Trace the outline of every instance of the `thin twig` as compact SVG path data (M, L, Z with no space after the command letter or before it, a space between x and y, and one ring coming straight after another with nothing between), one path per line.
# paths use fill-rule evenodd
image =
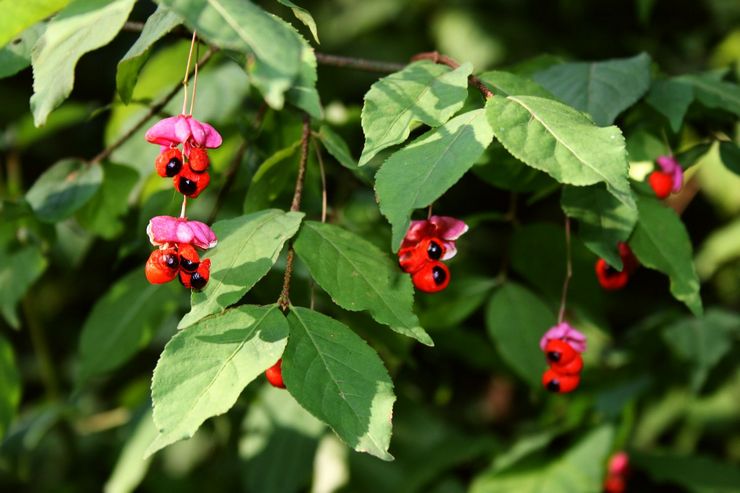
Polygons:
M311 136L310 119L309 114L304 114L302 138L301 139L301 152L298 172L293 199L291 205L290 211L295 212L299 211L301 202L307 162L308 158L308 150ZM289 293L295 253L291 241L286 258L286 265L282 290L278 300L278 304L283 311L287 311L290 305Z
M318 64L343 68L349 68L371 72L390 73L399 71L406 67L406 64L393 62L389 62L342 56L315 52L316 59Z
M417 54L411 58L412 61L427 60L433 61L434 63L446 65L454 69L458 68L461 65L457 61L448 56L439 53L439 52L434 51L432 52L426 52ZM468 79L470 85L476 87L486 100L493 97L493 92L476 76L471 74Z
M186 68L184 78L182 83L183 85L183 103L182 110L181 114L185 114L187 109L188 91L188 83L193 52L196 40L196 31L193 31L192 36L191 43L187 60ZM197 75L197 61L196 64L196 73Z
M162 98L150 107L149 111L144 115L126 132L113 143L91 159L90 163L93 164L99 163L110 156L116 150L135 134L151 117L159 113L177 94L182 84L178 83L173 89ZM210 48L198 63L201 67L207 63L216 52L217 48Z
M328 201L326 179L325 170L322 156L318 145L316 140L313 141L319 167L320 175L322 187L322 201L321 222L326 223L327 207Z
M568 289L570 280L572 276L571 240L571 226L570 219L566 214L565 219L565 232L566 254L566 275L563 284L560 307L558 315L558 323L562 323L564 319L566 307Z

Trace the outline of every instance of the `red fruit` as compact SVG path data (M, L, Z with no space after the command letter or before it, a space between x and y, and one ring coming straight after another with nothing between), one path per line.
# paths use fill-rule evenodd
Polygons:
M625 262L625 264L622 271L619 271L610 266L604 259L598 259L595 265L596 274L600 285L607 290L617 290L623 288L627 283L629 279L629 273Z
M623 270L631 274L636 270L639 265L639 263L637 259L631 250L628 244L622 242L618 243L618 247L621 259L623 263Z
M210 259L204 259L199 265L196 271L191 273L181 269L179 273L179 280L183 286L189 289L193 289L198 291L205 287L210 277L210 267L211 263Z
M658 198L663 199L670 195L673 187L673 178L670 174L660 171L654 171L649 175L648 180L649 183Z
M571 345L564 341L559 339L553 339L548 341L545 347L545 354L549 365L566 365L576 359L578 353L573 349Z
M210 163L208 155L206 149L198 147L193 147L190 151L188 158L188 162L193 172L200 173L205 172Z
M425 292L432 293L440 291L446 288L450 280L450 274L448 268L442 263L438 261L430 261L420 270L413 274L412 279L413 283L417 289Z
M270 384L277 388L285 389L286 388L283 380L281 367L282 359L279 359L273 366L267 369L265 373L266 377Z
M608 476L604 483L604 493L624 493L626 490L626 482L623 476Z
M566 364L551 364L550 368L560 375L579 375L583 368L583 360L580 354L576 354L576 358Z
M190 198L195 198L207 187L210 182L210 177L208 172L196 173L192 170L188 164L185 164L179 174L173 178L174 185L177 191Z
M567 393L571 392L577 388L580 382L580 376L576 375L567 375L558 373L552 369L547 369L543 375L542 380L543 385L548 391L556 393Z
M167 248L162 250L158 249L153 251L150 255L146 263L145 270L145 274L148 281L153 284L162 284L173 280L177 275L179 264L179 258L178 253L175 248Z
M159 154L155 161L155 168L160 177L174 177L181 171L183 164L182 152L176 148L169 148Z
M425 266L427 262L439 260L445 254L446 249L442 241L436 238L429 237L421 240L420 242L413 246L403 248L398 252L399 264L404 271L408 273L414 274Z
M192 274L199 268L200 260L199 256L195 248L190 244L181 243L177 245L180 256L180 268L181 270Z

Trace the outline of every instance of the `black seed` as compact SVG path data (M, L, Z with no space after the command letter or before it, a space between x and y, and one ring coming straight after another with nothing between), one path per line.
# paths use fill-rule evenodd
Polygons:
M180 177L178 185L178 189L182 194L187 195L191 195L196 192L197 186L195 182L189 179L182 177Z
M172 157L169 161L166 166L166 176L172 177L178 174L182 168L182 164L181 160L176 157Z
M183 258L180 263L180 265L181 269L187 272L194 272L198 269L199 265L199 262L195 262L188 259Z
M442 247L437 243L432 240L429 244L427 251L429 258L433 260L439 260L442 255Z
M551 351L547 353L547 358L549 361L556 362L560 361L562 354L559 352L555 351Z
M163 262L167 267L171 269L175 269L178 267L179 263L177 256L175 255L165 254L167 255L163 255Z
M560 384L558 380L557 379L553 379L548 382L546 387L548 391L553 392L559 392L560 388Z
M440 285L444 283L447 277L447 276L446 272L442 268L438 266L434 266L432 269L433 279L436 285Z
M198 273L196 271L191 277L191 285L193 289L199 290L203 288L207 283L207 280Z

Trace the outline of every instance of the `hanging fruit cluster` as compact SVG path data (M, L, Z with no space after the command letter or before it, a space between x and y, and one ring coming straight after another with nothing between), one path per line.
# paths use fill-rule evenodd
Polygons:
M628 283L629 279L638 267L639 263L627 244L620 242L618 246L619 251L622 262L622 269L618 270L611 266L603 259L598 259L595 265L596 276L601 287L607 290L617 290L621 289Z
M398 262L403 271L411 274L414 286L419 290L430 293L441 291L447 287L450 281L450 271L442 261L451 259L457 252L455 241L468 230L468 226L462 221L448 216L431 216L426 220L412 221L398 253Z
M586 336L565 322L561 322L547 331L540 340L540 347L544 351L549 368L544 373L542 379L543 386L549 391L557 393L567 393L576 389L580 382L580 374L583 368L583 361L581 355L586 349Z
M604 493L623 493L626 491L627 477L629 474L629 457L626 452L621 451L616 453L610 458L608 466L608 472L604 482Z

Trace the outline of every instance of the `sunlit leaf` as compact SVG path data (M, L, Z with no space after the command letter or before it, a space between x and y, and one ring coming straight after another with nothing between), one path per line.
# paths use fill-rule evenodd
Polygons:
M40 21L52 15L67 5L70 0L26 0L19 2L16 0L0 0L0 10L3 14L0 18L0 47L3 47L10 42L13 38Z

